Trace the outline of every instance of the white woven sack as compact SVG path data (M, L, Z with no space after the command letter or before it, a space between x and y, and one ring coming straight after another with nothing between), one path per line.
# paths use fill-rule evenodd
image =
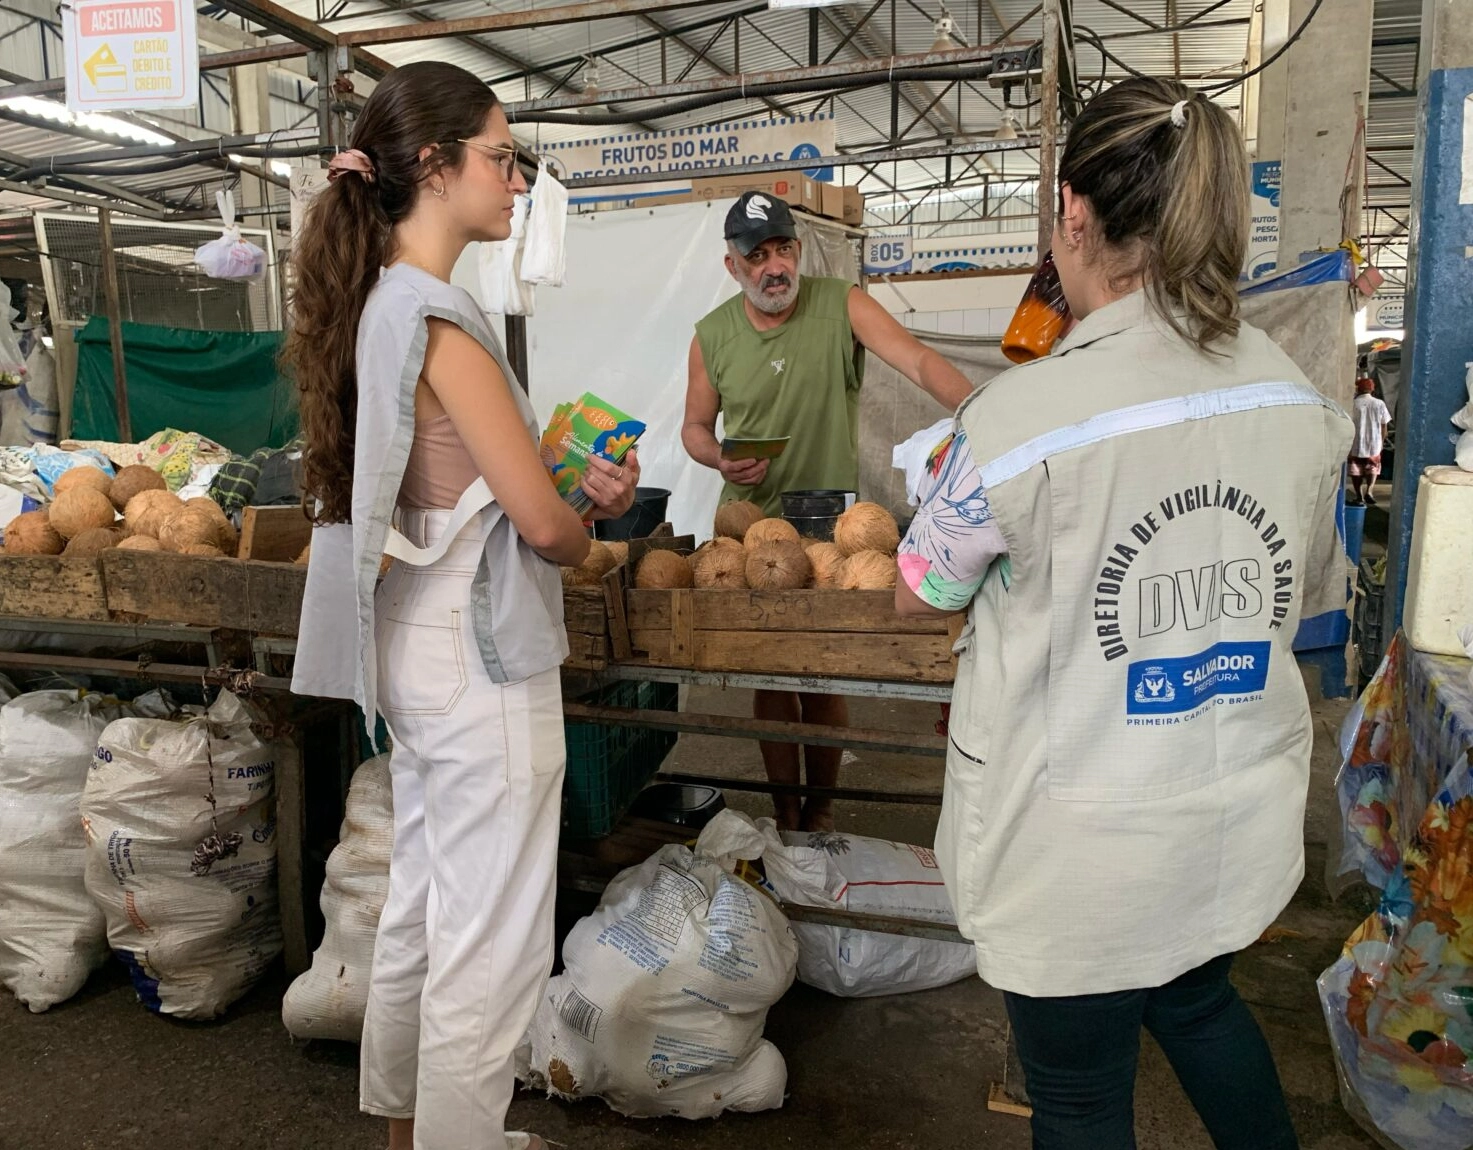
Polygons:
M387 896L390 858L394 839L392 797L387 754L364 762L353 775L338 843L329 856L321 899L325 923L324 939L314 955L311 968L294 980L285 997L282 1010L283 1023L294 1037L358 1042L361 1038L378 923Z
M745 815L725 810L702 832L694 852L681 845L666 846L642 864L620 873L607 888L598 909L575 926L563 945L565 972L550 981L530 1028L521 1071L529 1083L566 1098L600 1096L616 1111L630 1117L714 1117L726 1110L757 1111L782 1106L787 1070L779 1050L762 1037L767 1011L792 984L798 949L785 917L770 896L729 872L739 859L760 857L765 844Z
M767 854L769 876L779 896L787 902L845 910L952 927L956 920L933 852L928 848L838 832L783 832L786 853L804 857L811 851L823 854L844 882L835 901L792 868L776 868L771 864L779 852L771 847ZM969 942L929 939L836 926L793 923L800 950L798 978L806 984L842 997L866 997L933 989L976 975L976 951Z
M194 713L180 719L124 718L103 731L81 806L88 840L86 887L105 913L111 947L129 968L138 996L151 1010L190 1019L212 1019L246 992L282 948L277 902L274 792L275 748L254 734L251 714L236 696L224 691L205 715Z
M107 955L104 917L85 890L86 845L81 822L81 798L100 735L109 722L128 712L117 699L75 690L42 690L20 696L0 707L0 909L0 981L37 1014L73 996Z

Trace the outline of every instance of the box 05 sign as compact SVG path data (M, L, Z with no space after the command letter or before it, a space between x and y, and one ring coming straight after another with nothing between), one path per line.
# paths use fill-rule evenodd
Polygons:
M196 107L199 99L199 54L194 6L179 0L74 0L61 6L63 21L67 106L76 111L96 111Z
M913 270L912 238L908 235L898 236L872 235L866 239L863 248L863 271L865 275L908 274Z

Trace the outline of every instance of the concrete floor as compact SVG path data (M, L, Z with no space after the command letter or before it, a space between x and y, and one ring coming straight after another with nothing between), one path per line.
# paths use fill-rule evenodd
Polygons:
M385 1144L382 1125L357 1113L355 1046L331 1043L294 1044L280 1024L279 1004L287 982L279 970L216 1024L187 1024L153 1017L137 1004L120 967L109 964L76 999L42 1016L30 1016L8 996L0 996L0 1150L297 1150L375 1150ZM988 1112L983 1104L989 1084L1003 1072L1004 1016L1000 996L974 979L938 991L879 999L842 1001L798 985L771 1011L766 1034L788 1058L790 1098L781 1111L702 1122L624 1120L596 1101L572 1105L524 1094L512 1105L512 1123L579 1150L644 1150L657 1145L717 1150L819 1145L926 1150L1023 1150L1030 1145L1027 1120ZM1308 877L1281 921L1286 938L1250 949L1237 963L1237 984L1263 1024L1279 1065L1304 1150L1371 1150L1376 1144L1357 1129L1342 1108L1313 980L1337 955L1341 942L1369 908L1364 893L1330 903L1323 878L1327 838L1332 829L1336 734L1346 703L1316 704L1316 754L1307 827ZM1146 1039L1136 1100L1141 1150L1207 1150L1210 1144L1159 1051ZM840 828L922 843L932 840L934 807L841 805ZM925 790L939 787L940 761L866 754L846 769L846 785ZM689 737L678 746L669 767L732 776L761 774L754 746L736 741ZM925 732L938 718L935 706L856 702L855 724ZM741 713L748 694L693 691L688 708ZM763 800L732 794L732 805L760 814Z

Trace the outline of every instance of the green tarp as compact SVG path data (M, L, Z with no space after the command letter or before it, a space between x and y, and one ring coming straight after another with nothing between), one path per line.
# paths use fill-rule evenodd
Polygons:
M293 388L276 366L282 340L282 332L246 333L184 330L124 322L122 328L132 440L138 442L165 428L197 432L244 456L259 448L283 446L297 433L298 421ZM94 315L76 337L78 348L77 382L73 410L72 439L115 441L119 439L108 321Z

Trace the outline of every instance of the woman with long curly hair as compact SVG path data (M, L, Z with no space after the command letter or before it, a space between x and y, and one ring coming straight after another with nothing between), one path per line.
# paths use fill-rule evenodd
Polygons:
M390 734L395 831L388 896L378 930L361 1053L360 1107L389 1119L390 1150L523 1150L542 1141L503 1129L514 1086L513 1052L529 1023L552 962L555 866L564 757L559 666L566 655L558 565L578 565L590 549L585 526L557 493L537 452L537 421L482 313L468 294L450 283L452 268L469 242L507 239L516 195L527 190L505 115L487 84L448 63L420 62L394 70L367 100L348 149L329 162L330 185L314 202L296 251L293 325L284 353L300 389L306 493L316 516L293 690L356 700L370 722L381 712ZM631 454L622 469L595 459L583 484L601 517L618 517L632 506L639 465ZM395 559L380 585L377 578L385 554Z

